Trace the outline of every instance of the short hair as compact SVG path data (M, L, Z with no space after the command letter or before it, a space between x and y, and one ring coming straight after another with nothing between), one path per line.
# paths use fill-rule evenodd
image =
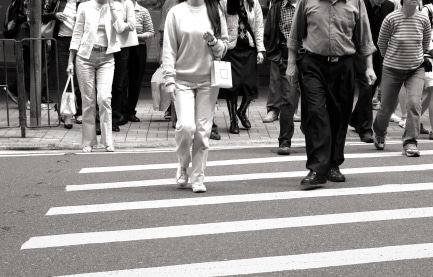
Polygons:
M400 5L403 6L403 0L400 0Z

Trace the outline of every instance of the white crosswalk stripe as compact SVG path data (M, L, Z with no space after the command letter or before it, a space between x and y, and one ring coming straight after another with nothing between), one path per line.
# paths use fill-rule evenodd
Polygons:
M223 204L252 202L265 201L271 201L295 199L308 198L329 197L355 195L376 194L404 192L426 191L433 190L433 183L415 183L413 184L391 184L387 185L363 187L308 191L294 191L270 193L234 195L210 197L174 199L146 201L142 201L115 203L73 206L56 207L50 208L46 215L60 215L105 212L144 209L152 209L194 206Z
M354 265L383 262L399 261L412 259L418 259L433 258L433 243L421 244L393 246L375 248L359 249L295 255L269 257L202 263L179 265L151 268L143 268L126 270L69 275L67 276L84 277L120 276L125 277L146 276L172 276L181 277L222 276L267 273L285 271L301 270L330 267Z
M70 185L66 186L66 191L76 191L95 190L108 189L123 188L144 187L153 186L174 185L175 183L174 177L169 179L161 179L137 181L117 182L103 183L76 185ZM266 179L295 178L293 177L304 177L308 171L291 171L290 172L262 173L230 175L218 176L206 176L206 182L208 183L227 182ZM346 175L357 174L385 173L390 172L396 172L433 170L433 164L424 164L420 165L412 165L392 166L349 168L341 169L341 172Z
M38 234L28 239L21 247L21 251L48 251L52 249L89 249L102 245L116 245L129 242L150 242L157 244L183 238L208 238L205 236L218 236L222 238L231 234L241 237L261 231L280 230L292 231L308 227L320 229L322 227L337 228L354 224L385 225L390 222L412 222L416 220L433 220L433 205L421 205L365 207L348 211L317 212L305 214L285 214L276 218L265 215L258 217L241 217L234 219L225 219L223 215L198 222L184 222L151 225L138 221L127 227L104 225L103 230L95 225L91 228L83 228L81 232L53 231L48 234ZM342 196L366 199L373 196L381 197L388 195L404 197L405 194L433 193L433 183L429 180L405 180L400 183L384 183L379 181L356 187L347 187L307 191L285 191L239 194L226 194L215 196L172 198L149 200L120 202L107 203L107 198L103 201L98 200L99 192L110 194L116 193L115 189L121 188L126 189L166 186L175 185L174 178L145 180L80 184L66 184L66 194L93 193L94 199L88 198L86 204L50 207L45 215L52 221L82 217L110 216L122 212L137 210L158 211L170 208L186 208L186 213L213 205L221 208L245 204L251 205L271 203L290 205L287 201L307 201L312 198L320 205L329 201L337 201ZM60 276L158 276L221 276L255 274L264 274L274 272L325 268L409 260L433 259L433 237L423 241L398 242L394 244L362 246L352 250L352 247L314 251L291 253L289 248L284 255L259 255L247 258L238 257L227 259L223 258L207 261L169 262L163 264L110 269L102 269L92 272L76 268L72 274ZM308 171L269 172L264 169L265 172L251 174L230 174L215 176L206 176L206 183L243 185L248 181L262 180L268 183L271 179L304 177ZM412 163L413 159L404 164L383 166L366 165L362 167L345 167L340 170L346 175L362 174L367 177L373 174L432 171L433 163ZM306 155L292 155L230 160L209 161L207 167L230 167L241 165L254 167L261 164L306 162ZM172 173L178 164L171 163L82 168L79 172L82 176L93 176L90 174L147 170L168 170ZM403 157L401 152L346 153L346 159L378 159ZM433 150L423 150L422 156L433 155Z

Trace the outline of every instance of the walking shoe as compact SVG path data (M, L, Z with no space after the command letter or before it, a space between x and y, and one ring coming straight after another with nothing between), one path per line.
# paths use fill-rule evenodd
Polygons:
M112 127L112 131L115 132L120 132L120 129L118 124L113 124Z
M312 189L321 187L321 184L325 184L327 181L327 179L325 175L318 173L312 170L310 170L309 174L301 181L301 185L305 186L306 189Z
M384 137L376 136L374 140L374 145L377 150L384 150L385 146L385 139Z
M428 130L424 128L423 124L421 122L420 127L420 134L429 134L429 131Z
M372 102L372 106L373 110L380 110L381 107L381 103L377 98L373 98Z
M64 128L68 129L72 129L73 125L72 124L72 117L70 116L65 116L64 119Z
M407 156L408 157L419 157L420 155L420 151L418 150L416 145L412 143L409 143L403 146L403 150L402 154Z
M120 126L127 124L129 121L129 116L124 116L122 115L119 120L118 123L119 127Z
M279 147L278 151L276 152L280 155L290 155L290 147L288 143L287 142L283 142Z
M366 133L360 135L360 138L361 142L368 143L373 143L374 141L372 134L370 132L366 132Z
M84 148L83 146L82 152L85 153L89 153L93 151L92 147L90 146L85 146Z
M82 115L80 115L75 118L75 123L78 124L82 124Z
M295 122L301 122L301 117L299 115L295 114L294 113L293 120Z
M221 140L221 136L219 135L218 130L214 131L213 129L211 132L210 139L215 140Z
M405 127L406 122L406 118L405 118L401 120L398 124L400 127L404 129Z
M391 116L389 121L392 122L397 122L397 123L401 121L402 121L402 119L394 113L391 115Z
M430 131L429 135L429 139L432 140L433 140L433 131Z
M140 120L137 116L132 114L132 115L129 116L129 121L134 122L140 122Z
M278 115L276 114L274 110L270 110L267 114L265 118L263 119L263 123L272 123L272 122L277 120L278 119Z
M5 86L4 89L6 92L9 98L13 103L18 104L18 96L17 96L14 94Z
M327 179L330 181L335 182L345 182L346 180L345 176L340 172L339 167L334 166L332 167L331 167L327 175Z
M182 188L186 186L188 182L188 176L187 169L182 167L179 167L176 174L176 182L178 186L178 187Z
M106 146L105 149L107 152L114 152L114 146Z
M197 193L206 192L206 188L204 184L202 183L197 182L192 184L192 189L194 193Z

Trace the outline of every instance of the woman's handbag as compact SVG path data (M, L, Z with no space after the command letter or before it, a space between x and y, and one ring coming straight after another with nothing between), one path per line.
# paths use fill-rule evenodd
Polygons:
M45 24L43 22L41 25L41 37L46 38L53 38L54 30L56 25L56 21L58 20L50 20L49 22ZM55 13L57 12L59 8L60 0L58 0L56 5L53 11L51 12Z
M60 114L64 116L71 116L75 115L77 111L76 106L75 90L74 88L73 75L69 75L63 92L61 101L60 110ZM72 91L67 91L70 82Z
M160 66L155 72L152 76L151 81L152 98L153 102L153 106L154 110L161 111L166 111L169 106L171 102L170 96L169 94L165 92L165 84L162 75L162 66Z
M232 78L231 63L226 61L216 60L215 59L212 63L211 70L211 87L218 88L232 88Z
M211 87L216 88L232 88L232 76L231 63L226 61L222 61L218 58L215 57L213 53L211 48L209 47L211 54L214 59L212 62L211 69Z

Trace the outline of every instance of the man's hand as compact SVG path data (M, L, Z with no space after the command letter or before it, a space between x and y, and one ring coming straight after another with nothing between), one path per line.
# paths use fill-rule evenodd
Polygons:
M257 64L262 64L264 60L264 57L262 53L260 52L258 52L257 57Z
M61 12L57 12L55 15L58 20L61 21L66 21L68 19L66 15Z
M175 101L176 99L176 93L175 84L170 84L166 86L166 93L170 93L170 94L172 101Z
M296 64L288 64L286 71L286 77L289 83L290 84L292 85L298 73L298 70Z
M377 79L376 75L373 69L371 68L367 68L365 73L366 79L367 77L368 83L369 85L373 85Z

